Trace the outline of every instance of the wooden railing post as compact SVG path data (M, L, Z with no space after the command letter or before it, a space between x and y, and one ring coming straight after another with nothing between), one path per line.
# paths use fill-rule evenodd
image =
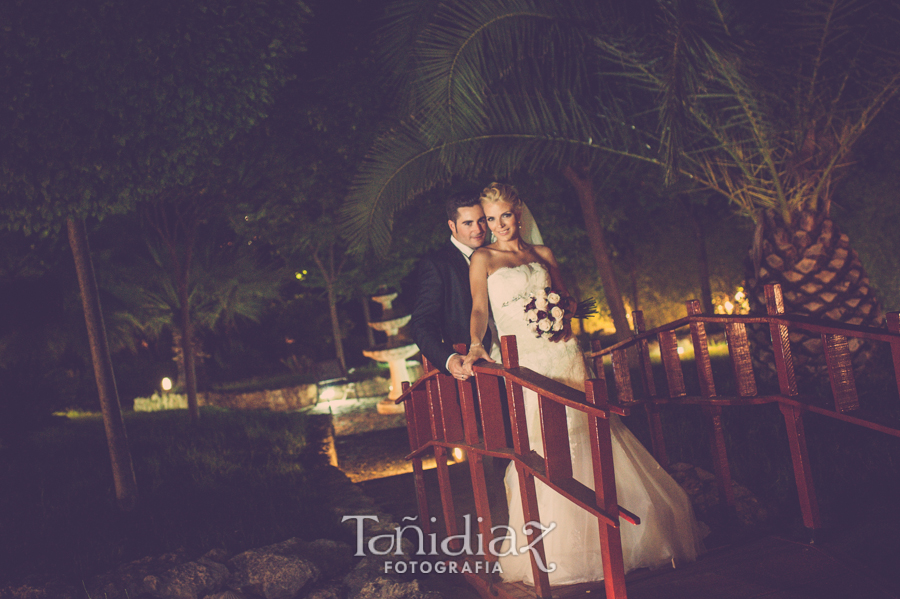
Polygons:
M706 421L710 444L723 512L730 517L735 514L735 503L733 487L724 436L722 417L722 407L708 404L704 404L702 408ZM712 398L717 396L714 382L708 346L707 335L704 322L690 322L690 329L701 396L705 398ZM702 307L697 299L686 302L688 316L697 316L702 314Z
M490 510L484 464L484 455L477 449L469 449L467 457L480 533L482 537L483 546L488 546L493 537L491 530L493 526ZM457 381L457 386L462 414L465 444L471 448L480 443L475 404L475 394L472 379L463 381ZM461 355L466 352L466 347L460 344L454 346L454 350ZM489 553L485 558L489 561L496 561L497 557Z
M596 504L616 521L619 512L612 455L611 433L609 419L589 416L589 427ZM624 560L622 550L620 528L598 519L606 596L610 599L624 599L627 597L624 576ZM608 399L605 379L601 378L596 380L587 380L585 384L586 402L599 407L608 408Z
M659 408L657 404L652 401L657 395L649 352L649 342L643 338L639 343L639 359L644 389L650 401L644 403L644 409L648 422L651 438L653 454L659 464L664 468L668 468L669 464L662 428ZM642 311L633 311L633 319L635 333L639 335L647 330Z
M821 527L820 515L810 466L803 419L803 411L794 403L778 402L785 422L798 494L804 525L813 531ZM798 395L787 326L773 322L770 326L771 337L781 394L790 398ZM767 311L770 316L784 315L784 304L781 286L768 284L765 288Z
M446 447L435 445L434 452L446 533L449 536L457 536L458 532L453 495L448 466L448 452ZM445 431L440 389L446 394L450 385L438 383L440 378L449 376L440 374L425 383L429 401L433 439L440 442L445 440ZM453 539L450 545L455 551L462 547L460 539Z
M428 398L414 392L412 397L405 400L404 404L410 448L413 453L430 440L428 436L428 424L424 405ZM412 459L417 506L420 519L420 526L425 534L431 534L431 525L422 462L422 458L418 456ZM404 381L402 385L402 392L406 392L409 388L409 382ZM424 363L426 373L428 370L428 364L426 359Z
M513 437L514 449L520 459L515 462L525 522L541 522L538 508L534 475L527 471L519 461L530 452L530 448L522 387L506 378L507 399L509 403ZM539 567L535 554L536 552L542 564L547 564L543 541L538 538L539 531L531 527L526 537L533 548L531 555L532 571L536 594L543 598L551 598L551 592L548 573ZM504 369L519 368L518 354L515 336L504 336L501 340L501 351Z
M898 396L900 396L900 338L895 338L890 341L892 358L895 376L895 381L898 391ZM888 330L892 333L896 334L900 334L900 312L888 312L885 317Z

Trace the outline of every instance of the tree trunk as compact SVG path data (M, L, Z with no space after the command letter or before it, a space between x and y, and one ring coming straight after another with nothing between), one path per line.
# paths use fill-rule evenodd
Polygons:
M179 312L179 318L181 333L181 346L184 369L184 381L189 413L191 422L195 424L199 422L200 415L197 394L197 387L195 361L195 353L193 343L193 328L190 315L189 293L187 280L188 274L186 265L178 284Z
M597 211L593 188L593 182L589 175L583 172L577 172L574 168L567 166L562 173L575 189L580 203L584 218L586 231L590 240L594 258L616 330L616 338L620 341L629 339L631 334L626 311L620 289L605 240L605 234Z
M701 296L701 305L705 314L714 314L714 309L710 281L708 256L707 252L705 231L693 205L687 199L682 197L682 202L692 226L696 244Z
M333 283L329 281L326 284L331 320L336 356L340 364L343 374L347 374L347 369L343 346L339 319L336 305L337 301Z
M831 219L822 214L805 211L797 214L789 226L773 213L766 214L754 241L755 245L748 261L747 291L752 313L766 314L764 285L779 283L782 287L786 313L804 315L853 325L876 326L880 323L881 312L878 300L857 254L850 245L848 236L841 233ZM798 374L815 374L824 372L825 363L821 337L791 334L792 350ZM756 340L757 356L761 362L770 362L771 343L765 330ZM869 357L869 348L860 340L851 338L850 347L856 365L860 365Z
M374 329L369 324L371 321L371 312L369 304L369 297L363 296L361 300L364 315L368 345L369 348L374 348L376 344Z
M137 485L113 370L94 271L84 221L69 219L67 225L69 243L73 254L82 301L96 381L111 462L114 483L118 505L122 511L130 511L135 507L137 500Z

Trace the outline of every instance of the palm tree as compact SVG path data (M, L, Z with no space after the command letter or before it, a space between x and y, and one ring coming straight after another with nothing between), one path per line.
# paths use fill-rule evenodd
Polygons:
M167 331L172 332L174 358L188 398L192 421L196 422L199 416L196 392L195 358L202 357L200 335L205 332L232 327L237 319L256 320L280 297L280 288L287 279L284 270L265 266L241 242L217 240L196 231L193 238L175 243L173 239L159 236L145 238L145 254L132 260L128 266L109 273L105 286L122 304L123 312L114 321L117 337L124 338L125 331L151 339L157 339Z
M800 0L791 3L687 2L639 1L620 11L621 3L514 0L501 3L460 0L451 3L399 2L393 7L393 42L385 53L408 72L409 119L381 138L360 172L356 194L346 208L350 233L379 249L390 243L390 215L420 191L454 175L508 174L518 170L558 169L585 195L593 173L601 171L606 156L618 155L658 164L679 191L712 191L723 195L756 226L747 285L755 309L760 309L763 285L777 281L784 287L787 310L857 324L874 322L880 310L858 258L830 217L830 204L854 143L900 88L900 57L894 47L897 7L887 0L864 4L853 0ZM592 229L589 208L584 217L594 245L601 243Z

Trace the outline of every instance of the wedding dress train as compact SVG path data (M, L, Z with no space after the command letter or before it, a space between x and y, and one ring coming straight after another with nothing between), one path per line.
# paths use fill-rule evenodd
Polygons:
M646 567L658 567L668 563L694 560L702 549L701 535L687 495L617 417L613 416L610 423L618 503L640 517L642 523L636 526L622 520L621 534L625 571ZM516 335L520 365L583 391L586 372L583 355L574 339L555 343L535 336L527 327L523 308L532 294L550 286L549 273L542 264L536 262L497 270L487 278L492 313L499 335ZM546 526L553 521L557 527L545 535L543 541L548 565L555 564L555 570L549 573L550 584L556 585L601 580L603 573L597 518L577 506L542 483L535 481L540 521ZM592 489L593 479L587 418L584 413L567 408L568 430L574 477ZM501 549L500 565L503 579L534 584L529 551L519 552L507 541ZM505 477L510 525L519 548L527 545L523 532L524 518L514 463L509 465ZM537 394L525 389L524 400L529 440L532 449L543 455Z

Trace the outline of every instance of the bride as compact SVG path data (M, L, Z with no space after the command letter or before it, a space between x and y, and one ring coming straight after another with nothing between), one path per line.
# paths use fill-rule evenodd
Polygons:
M582 391L586 374L584 359L567 320L554 343L548 336L537 337L526 321L524 307L533 295L548 287L564 297L568 296L552 251L546 246L528 244L519 233L533 224L522 220L524 205L512 185L493 183L483 190L480 200L489 226L497 241L475 251L471 258L470 279L473 302L470 330L472 342L463 366L470 374L473 362L482 359L494 361L480 344L491 312L500 336L516 335L520 365ZM611 420L613 458L618 503L641 517L640 526L622 522L621 534L625 571L695 560L703 545L688 496L615 415ZM604 579L597 519L539 481L535 482L542 525L557 524L543 539L547 564L556 564L549 576L551 585L570 584ZM592 489L594 485L586 414L567 408L567 421L574 477ZM529 551L517 552L504 544L499 561L503 580L534 584ZM520 534L524 519L514 462L509 465L505 476L510 528ZM544 455L537 394L525 389L524 400L530 448Z

